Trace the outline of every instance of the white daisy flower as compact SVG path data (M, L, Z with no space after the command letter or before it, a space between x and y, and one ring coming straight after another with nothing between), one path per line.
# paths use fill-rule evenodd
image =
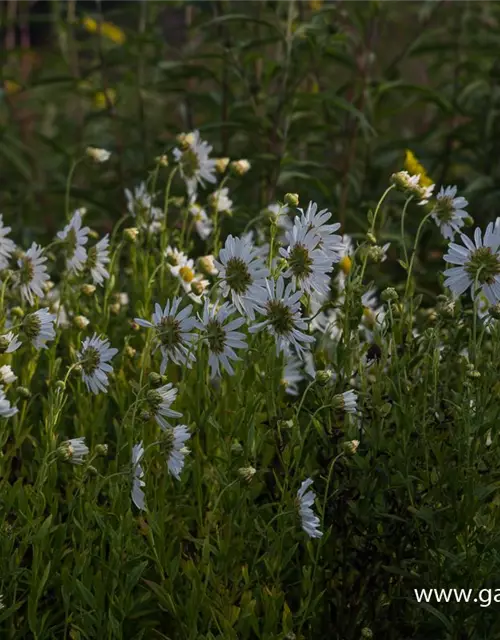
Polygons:
M288 268L282 275L287 278L292 278L295 283L296 288L310 294L314 291L320 294L327 295L330 289L330 274L332 270L332 261L323 251L318 248L321 239L314 229L309 230L296 219L295 224L291 232L287 232L286 237L289 244L288 249L280 248L280 255L287 260Z
M450 289L454 296L458 297L470 287L473 300L480 290L484 293L489 302L493 305L500 300L500 256L498 249L500 242L500 235L494 231L493 223L489 223L483 237L480 228L476 228L474 235L474 242L464 235L460 234L465 247L452 242L449 246L448 252L444 257L445 261L459 266L447 269L443 274L448 277L443 284ZM476 278L478 287L476 291Z
M301 315L300 306L301 291L295 291L293 283L289 283L285 286L283 277L279 276L277 281L266 279L267 299L264 304L263 314L266 319L250 327L249 330L252 334L265 328L275 338L277 354L288 349L292 344L300 357L308 347L303 345L313 343L315 338L304 333L308 326Z
M47 258L42 256L43 252L42 248L34 242L31 247L18 261L18 265L19 269L18 278L22 298L27 301L30 305L34 305L34 294L42 299L44 295L43 288L44 283L50 279L45 264Z
M66 460L76 465L82 465L84 462L83 457L89 454L89 448L85 444L85 437L78 437L80 438L71 439L66 441L61 444L60 449L61 454L64 458Z
M88 241L88 235L91 230L87 227L82 227L82 212L79 208L74 213L69 223L62 231L57 233L57 237L65 242L67 248L66 255L66 267L70 273L78 273L83 267L87 257L87 253L85 247Z
M47 347L46 342L54 339L56 335L54 327L54 323L56 320L56 315L50 313L48 308L38 309L36 312L27 315L23 320L23 329L25 334L35 347L37 349L46 349Z
M205 240L212 234L213 230L213 224L207 215L205 211L199 204L195 203L191 203L189 206L189 213L193 216L195 229L201 239Z
M161 446L167 457L167 466L170 474L180 481L180 474L184 466L185 460L185 456L189 453L189 449L183 445L191 436L191 435L186 425L179 425L173 428L167 428L163 433L161 442Z
M97 394L101 391L106 393L109 382L107 374L113 371L112 366L108 363L119 350L115 348L111 348L109 340L100 338L94 333L93 338L86 338L82 343L81 351L77 353L78 360L82 368L82 377L89 391Z
M436 197L436 203L432 211L432 217L439 228L444 238L452 240L457 232L464 226L464 219L469 215L465 209L469 202L463 197L456 197L457 190L457 186L449 186L445 188L442 186Z
M9 238L5 236L11 231L11 227L4 226L3 221L3 217L0 213L0 269L4 269L8 267L12 255L16 248L15 243Z
M233 204L232 200L228 197L229 193L229 189L226 187L217 190L208 197L208 201L213 210L215 210L219 213L223 213L230 212L232 208Z
M149 390L147 394L147 401L154 418L161 428L166 429L171 426L164 418L163 416L177 418L182 417L183 414L173 410L169 409L176 399L178 391L170 382L156 389Z
M306 491L313 483L313 479L309 478L302 482L301 486L297 493L297 499L303 530L308 534L310 538L320 538L324 534L319 530L320 522L319 518L315 515L311 507L314 503L315 495L312 490Z
M357 394L353 390L349 390L349 391L339 394L334 397L334 404L344 411L353 414L357 413Z
M233 303L240 313L247 316L252 320L255 318L255 310L260 309L266 298L265 279L268 273L263 261L258 255L257 250L250 242L246 242L239 238L229 235L226 240L225 246L220 252L218 260L214 260L214 264L219 271L220 284L222 295L227 298L230 294Z
M188 293L191 291L191 286L197 275L195 271L194 260L188 258L183 262L174 266L171 266L170 269L171 274L177 278L180 282L185 292Z
M0 384L9 384L17 380L17 376L14 373L10 365L4 365L0 367Z
M173 150L174 159L179 163L181 175L185 182L187 187L189 196L193 196L196 192L198 184L203 188L206 182L213 184L216 182L216 160L208 158L213 148L207 142L202 140L198 130L188 134L183 136L183 150L177 148Z
M0 353L12 353L16 351L22 344L17 335L16 335L11 331L6 334L0 336Z
M135 322L141 326L155 329L157 344L155 350L159 347L163 357L159 373L164 374L169 359L179 365L185 365L190 369L196 358L193 352L193 343L196 336L191 330L197 326L197 319L191 316L192 304L179 311L179 306L183 299L178 297L168 301L163 310L159 304L155 303L155 310L151 322L135 317Z
M174 247L168 246L165 251L164 255L169 265L174 266L181 266L186 263L189 259L188 255Z
M311 200L306 211L300 208L298 209L301 213L300 220L300 224L308 230L312 230L322 239L318 247L330 256L332 262L338 262L340 259L339 253L342 249L342 237L334 233L341 227L340 223L330 224L326 224L333 214L326 209L318 211L318 205ZM297 216L295 220L295 225L297 225Z
M304 380L304 376L302 372L302 368L303 362L292 354L285 354L283 372L281 382L287 394L295 396L299 395L299 383Z
M206 299L203 314L200 318L199 328L203 330L203 334L209 350L209 364L211 368L211 378L220 375L220 367L226 370L230 375L234 375L234 371L230 362L240 360L233 349L246 349L245 334L235 331L246 321L242 316L227 322L228 318L237 310L231 304L225 303L218 308Z
M144 472L140 463L144 453L143 441L133 446L132 455L133 477L133 482L131 495L133 503L139 510L146 510L145 501L145 495L142 487L144 487L145 483L142 479L144 476Z
M18 413L17 407L12 407L10 403L5 394L5 391L0 386L0 417L6 418L11 417L17 413Z
M103 285L104 279L108 279L110 276L105 266L110 262L109 251L109 233L94 246L89 249L86 266L90 271L94 284Z

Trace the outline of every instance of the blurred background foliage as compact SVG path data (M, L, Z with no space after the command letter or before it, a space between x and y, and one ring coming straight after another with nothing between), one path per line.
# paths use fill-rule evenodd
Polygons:
M64 218L64 196L70 164L90 145L111 149L114 158L104 168L87 163L80 164L72 185L72 206L87 206L93 227L106 232L125 210L124 190L145 179L154 166L154 158L174 147L176 134L196 128L214 146L214 155L249 158L253 169L236 188L234 199L241 204L230 224L237 233L262 209L288 191L300 193L304 205L310 198L331 209L348 234L362 238L367 228L366 213L386 188L391 173L403 168L405 149L412 149L437 185L455 183L470 202L469 212L480 225L497 216L499 196L498 112L500 103L499 3L478 1L370 2L204 0L176 2L34 1L1 0L0 5L1 76L0 117L0 212L22 242L52 237ZM437 229L428 224L416 269L424 291L442 267L443 244ZM400 205L397 195L386 208L379 240L392 243L385 271L397 269ZM415 233L422 211L413 205L407 232Z

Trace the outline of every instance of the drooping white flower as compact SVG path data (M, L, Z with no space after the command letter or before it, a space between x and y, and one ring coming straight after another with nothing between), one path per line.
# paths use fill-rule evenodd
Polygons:
M34 295L42 298L44 294L42 287L49 280L49 276L45 263L48 259L42 255L44 250L34 242L25 255L18 259L18 268L19 266L18 279L22 298L27 301L30 305L34 305Z
M287 278L292 278L295 283L296 288L310 294L314 291L325 296L330 290L330 274L332 270L332 258L318 248L321 238L312 227L310 230L297 219L291 231L286 233L286 237L289 244L288 248L280 248L280 255L287 260L288 268L282 275Z
M206 182L213 184L216 182L216 160L209 157L213 147L206 142L202 140L198 130L193 131L193 132L182 137L182 150L176 147L173 151L174 158L179 164L181 175L185 182L190 198L196 193L198 184L203 188Z
M161 428L166 429L171 426L163 417L172 417L177 418L182 417L183 414L173 410L170 408L176 399L178 391L170 382L156 389L149 390L147 394L147 399L150 410L156 421L160 426Z
M223 213L230 212L233 204L232 200L228 197L229 193L229 189L226 187L217 190L208 197L208 201L211 207L219 213Z
M432 216L445 239L453 240L454 237L464 225L464 219L469 215L465 209L469 202L463 197L456 197L457 190L457 186L449 186L445 188L442 186L436 197L436 202L432 212Z
M191 203L189 206L189 213L193 216L195 229L198 234L202 240L206 240L211 234L213 230L213 223L209 218L205 211L199 204L195 203Z
M36 312L27 315L23 320L23 328L26 335L35 347L37 349L46 349L47 347L46 342L54 339L56 335L54 325L57 316L50 313L48 308L38 309Z
M16 335L11 331L6 334L0 336L1 353L12 353L16 351L22 344L17 335Z
M145 483L142 479L144 476L144 472L140 463L144 453L143 441L133 446L132 453L133 480L131 496L134 504L140 510L146 510L145 499L145 495L143 489Z
M234 314L236 310L234 306L226 302L217 308L206 299L199 326L202 331L209 350L209 364L211 368L211 376L216 378L220 373L220 367L226 370L230 375L234 375L234 371L230 361L236 361L240 360L233 349L246 349L245 334L235 331L246 321L242 316L228 322L229 317Z
M17 376L14 373L10 365L4 365L0 367L0 384L9 384L17 380Z
M76 465L82 465L84 462L83 457L89 454L89 449L85 443L85 437L81 437L68 440L62 443L60 449L61 453L66 460Z
M110 262L109 251L109 233L94 246L89 249L86 266L90 271L94 284L103 285L105 279L109 279L109 273L105 266Z
M79 208L74 213L70 221L62 231L57 233L57 237L65 242L66 246L66 267L70 273L78 273L83 267L87 257L87 253L85 247L88 241L88 235L91 230L87 227L82 227L82 212Z
M301 291L295 291L292 282L288 283L285 289L284 277L280 276L277 281L266 278L267 298L263 305L263 312L264 320L250 327L249 332L254 333L266 329L275 338L277 354L293 346L301 357L307 347L306 345L314 342L314 337L306 334L307 326L301 314L300 305Z
M185 456L189 453L189 449L183 445L191 436L191 435L186 425L179 425L173 428L169 427L163 433L161 443L163 451L166 453L168 471L178 480L180 480L180 474L184 466L185 460Z
M4 269L7 268L11 259L12 255L16 248L15 243L9 238L5 236L11 231L11 227L4 226L3 221L3 217L0 213L0 269Z
M335 396L334 403L345 412L354 414L357 413L357 394L352 390L343 393Z
M286 393L290 395L297 396L299 392L299 383L304 380L304 376L302 372L303 362L298 358L292 354L285 354L284 366L281 381Z
M268 271L254 246L250 242L246 242L239 238L228 235L224 247L220 252L218 260L214 260L214 264L219 271L220 284L222 295L226 297L230 296L233 303L241 314L248 316L252 321L255 317L255 310L261 308L266 298L265 279L268 275Z
M4 389L0 386L0 417L6 418L11 417L17 413L18 413L17 407L12 407L9 401L6 396Z
M444 257L445 261L458 266L447 269L444 273L447 278L444 283L452 292L454 296L458 297L470 287L473 300L481 290L492 305L500 300L500 256L498 249L500 242L500 235L495 232L493 223L489 223L483 236L480 228L476 228L473 242L463 234L459 234L465 247L452 242L449 246L448 252Z
M320 538L324 534L319 530L320 521L317 515L315 515L311 507L314 503L315 495L312 490L306 491L313 483L313 479L309 478L302 482L301 486L297 493L297 499L303 530L307 533L310 538Z
M108 338L99 338L95 332L92 338L86 338L82 343L81 351L77 353L78 360L82 368L82 377L89 391L97 394L102 391L106 393L109 382L108 375L113 369L109 362L119 350L111 347Z
M185 365L190 369L195 359L193 352L193 343L197 335L191 331L197 326L197 319L191 316L192 304L179 311L182 298L178 297L168 301L163 310L159 304L155 303L155 311L150 322L136 317L134 321L141 326L155 329L156 338L156 348L160 348L163 357L159 373L164 374L169 359L179 365Z
M433 184L427 186L420 183L421 175L419 174L411 175L406 171L401 171L391 175L391 182L408 197L411 196L417 201L417 204L422 206L428 203L429 200L432 195L435 185Z
M339 254L343 247L341 236L334 233L341 227L340 223L327 224L333 214L326 209L318 211L318 206L315 202L310 201L306 211L299 208L301 214L299 224L309 231L314 231L320 238L319 248L323 250L333 262L337 262L341 259ZM295 225L297 225L297 216L295 219Z

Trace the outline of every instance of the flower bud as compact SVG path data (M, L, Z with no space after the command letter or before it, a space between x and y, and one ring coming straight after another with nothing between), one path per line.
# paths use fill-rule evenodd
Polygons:
M156 156L155 160L158 165L162 167L168 167L169 163L168 156L166 155Z
M92 284L86 283L81 286L81 292L85 295L89 297L93 295L94 294L96 290L96 286Z
M86 468L86 472L89 476L94 477L95 477L100 474L99 473L97 469L94 466L90 465Z
M295 193L286 193L284 199L286 204L287 204L293 207L297 207L299 203L299 195Z
M230 163L230 168L235 175L239 177L243 176L250 170L251 166L248 160L244 159L239 159L241 160L234 161Z
M130 327L132 331L136 332L140 330L140 325L134 321L130 321Z
M135 227L131 227L129 228L125 228L123 232L124 239L131 243L135 243L137 239L139 232L139 230Z
M247 467L243 467L238 469L238 472L242 479L249 483L250 483L252 479L256 472L256 469L251 466Z
M323 386L327 384L332 380L333 374L331 370L330 369L326 369L324 370L318 370L316 373L315 378L319 384Z
M230 160L230 158L224 157L216 159L216 169L218 173L223 174L226 170L229 164Z
M373 633L370 628L366 627L364 627L361 632L361 638L364 640L371 640L373 637Z
M350 273L352 266L352 261L351 259L347 254L340 259L339 266L342 271L346 276Z
M385 302L395 301L398 300L398 294L396 290L392 287L388 287L383 291L381 295L381 299Z
M135 357L136 353L136 349L129 345L126 345L124 350L125 354L128 358L132 359Z
M148 377L150 385L156 388L162 386L163 382L163 376L159 374L156 372L151 372Z
M500 320L500 303L498 303L491 307L490 306L489 312L492 318L496 320Z
M30 390L23 386L19 386L18 388L17 386L16 392L19 396L25 399L27 399L31 398L31 394L32 395Z
M55 384L55 388L57 392L62 392L65 390L66 386L65 382L62 380L58 380Z
M97 444L95 448L95 453L99 456L100 456L104 457L108 455L108 445L106 444Z
M231 447L231 452L236 455L240 455L243 451L243 446L238 442L234 442Z
M109 306L110 311L113 315L117 315L119 314L121 309L121 305L118 303L114 303Z
M87 147L86 154L97 163L103 163L109 160L111 153L104 149L92 147Z
M78 315L73 318L73 322L76 327L81 330L85 329L88 325L89 321L86 317L81 315Z
M375 235L373 233L369 232L367 232L365 237L367 241L374 245L378 244L377 243L377 240Z
M146 410L142 410L139 415L139 419L144 422L148 422L151 418L151 414L147 411Z
M23 318L24 314L24 312L22 308L18 306L11 308L11 314L15 317L19 318Z

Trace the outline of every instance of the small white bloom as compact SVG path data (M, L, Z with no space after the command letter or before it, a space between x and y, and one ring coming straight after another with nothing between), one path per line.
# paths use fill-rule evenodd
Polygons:
M339 405L345 412L354 414L357 413L357 395L354 391L350 390L348 391L336 396L335 398Z
M151 389L147 394L147 399L151 412L154 416L156 421L162 429L166 429L171 426L163 417L173 417L177 418L182 417L183 414L173 410L169 409L176 399L178 391L170 382L156 389Z
M168 264L172 266L181 266L189 260L188 255L174 247L174 248L168 246L165 251L164 255L167 260Z
M220 284L222 295L227 298L230 294L233 303L241 314L248 316L252 321L255 317L255 310L261 308L266 298L265 279L268 275L268 271L254 246L250 243L229 234L226 240L224 248L220 250L219 259L214 261L215 266L219 271Z
M456 197L457 190L457 186L449 186L445 188L442 186L436 197L436 203L432 212L432 216L445 239L453 240L455 235L464 224L464 219L469 215L465 209L469 202L463 197Z
M89 450L85 443L85 437L78 437L80 438L71 439L62 443L61 447L61 451L65 453L67 460L73 464L78 465L82 465L84 462L83 457L89 454Z
M0 336L0 340L2 344L2 353L12 353L16 351L22 344L17 335L15 335L12 331Z
M184 466L185 460L185 456L189 453L189 449L183 445L191 436L191 435L186 425L179 425L173 428L168 428L164 435L162 444L167 451L167 466L170 474L180 481L180 474Z
M139 220L142 228L147 229L151 232L158 232L161 228L161 221L163 217L163 210L153 205L153 196L148 193L146 184L143 182L132 191L125 189L125 195L127 202L127 209L130 214Z
M283 276L279 276L277 281L266 279L267 299L263 306L263 314L266 319L250 327L249 330L252 334L265 328L276 339L276 350L277 354L288 349L292 345L301 357L305 349L309 349L306 345L314 342L314 337L303 333L308 327L301 314L300 305L301 291L295 291L291 282L285 287Z
M320 538L324 534L319 530L320 522L319 518L315 515L311 507L314 503L315 495L312 490L306 491L313 483L313 479L309 478L302 482L301 486L297 493L298 504L303 530L312 538Z
M5 392L1 386L0 389L0 417L8 418L18 413L17 407L12 407L6 396Z
M500 300L500 256L498 249L500 242L500 237L494 229L493 223L489 223L483 237L480 228L476 228L473 242L466 236L461 233L461 239L465 247L452 242L449 246L448 252L444 257L445 261L459 266L447 269L444 273L447 278L444 283L457 298L470 287L473 300L479 291L483 292L489 302L493 305Z
M56 335L54 327L54 323L56 320L56 315L50 313L48 308L43 308L24 317L23 324L23 328L26 335L35 347L37 349L46 349L47 347L46 342L54 339Z
M195 359L193 352L193 343L196 336L191 330L197 326L197 320L191 316L192 304L179 311L179 306L183 299L178 297L168 301L163 310L159 304L155 303L155 310L151 322L135 317L135 322L141 326L155 329L156 336L156 348L160 347L163 358L159 372L164 375L169 358L178 365L185 365L190 369Z
M18 265L19 269L18 278L22 298L27 301L30 305L34 305L34 294L41 298L44 296L43 287L44 283L48 281L49 277L45 263L48 259L42 256L43 252L42 248L34 242L31 247L18 261Z
M109 160L111 156L110 152L104 149L92 147L87 147L86 152L88 156L92 158L95 162L100 163L104 163Z
M109 235L107 234L94 246L89 249L86 266L90 271L94 284L103 285L105 279L109 279L109 273L105 266L110 262L109 251Z
M226 187L217 190L208 197L208 201L213 209L220 213L230 212L233 204L232 200L228 197L229 193L229 189Z
M145 487L145 482L141 479L145 476L140 462L144 454L143 441L133 446L132 455L133 477L133 481L131 497L134 504L139 510L146 510L145 501L145 495L142 487Z
M230 375L234 375L234 371L230 362L240 360L233 349L246 349L245 334L235 331L246 321L242 316L227 322L229 318L236 310L232 305L226 302L218 308L206 299L203 314L200 320L199 328L203 330L203 335L208 345L209 353L209 364L211 368L211 378L220 375L220 366L227 371Z
M197 130L184 136L184 146L183 150L176 148L173 151L174 159L179 163L181 175L186 184L189 196L192 197L196 192L198 184L203 188L206 182L213 184L216 182L216 160L208 158L213 148L207 142L202 140L198 130Z
M3 269L7 268L12 255L16 248L15 243L9 238L5 236L11 231L11 227L4 226L3 221L3 217L0 213L0 269Z
M86 338L82 343L81 351L77 353L78 360L82 367L82 377L89 391L97 394L101 391L106 393L108 384L108 373L112 372L113 368L108 362L119 350L111 347L108 339L103 339L94 334L92 338Z
M191 291L191 283L195 280L196 276L193 259L186 259L185 261L179 264L170 267L170 271L180 282L183 288L187 293Z
M87 257L87 253L85 247L88 241L88 235L91 230L87 227L82 227L82 214L81 210L76 210L73 215L70 221L62 231L57 233L57 237L65 242L67 248L66 259L66 268L72 273L78 273L83 267Z
M0 384L9 384L17 380L17 376L14 373L10 365L4 365L0 367Z

